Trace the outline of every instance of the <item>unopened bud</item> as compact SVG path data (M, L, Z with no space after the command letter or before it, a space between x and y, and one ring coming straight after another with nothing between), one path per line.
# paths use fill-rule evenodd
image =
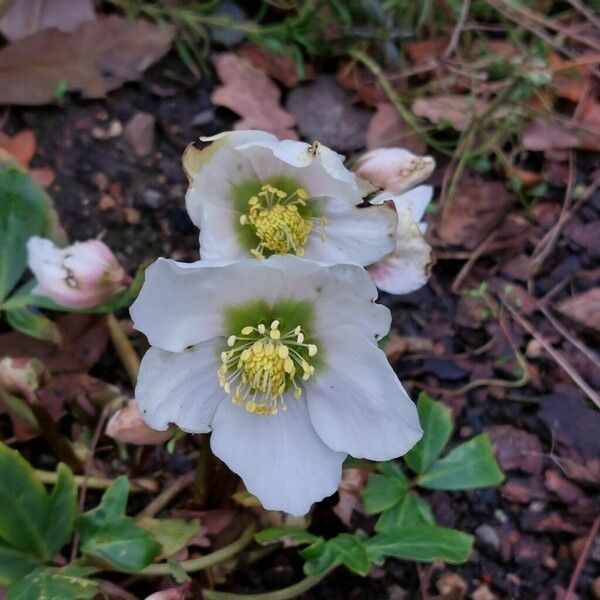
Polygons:
M105 302L125 287L128 277L112 252L104 243L98 240L91 240L76 243L64 248L58 248L48 239L33 236L27 243L29 267L39 282L33 293L40 296L46 296L58 304L71 308L92 308Z
M26 397L39 388L41 384L46 383L49 378L49 374L44 364L36 358L21 358L3 357L0 361L0 386L10 393L16 393Z
M157 431L149 427L143 420L135 400L130 400L126 405L115 413L108 422L106 428L106 434L115 439L122 442L140 445L154 445L161 444L170 438L174 433L169 429L165 431Z
M433 171L435 167L435 162L433 158L428 156L417 156L402 148L383 148L370 151L361 156L354 165L354 170L361 178L365 179L373 185L390 194L399 194L415 186L425 180Z

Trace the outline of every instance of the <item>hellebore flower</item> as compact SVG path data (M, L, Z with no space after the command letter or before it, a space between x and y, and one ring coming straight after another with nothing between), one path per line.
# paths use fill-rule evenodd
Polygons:
M115 412L107 423L105 433L112 438L122 442L139 445L152 445L161 444L169 439L173 434L171 430L163 431L156 431L149 427L142 419L139 409L135 400L130 400L126 405Z
M343 166L343 157L317 142L311 144L289 140L280 140L266 132L250 130L228 132L203 140L213 142L201 151L189 145L182 162L191 184L186 196L186 206L191 219L200 229L200 250L202 259L232 260L253 257L263 259L274 254L294 254L329 264L344 263L367 265L377 261L393 250L397 218L395 212L386 206L357 207L363 202L363 195L374 189Z
M58 304L66 307L78 309L95 307L107 301L126 285L128 277L112 252L104 243L98 240L90 240L83 242L78 242L64 248L57 248L50 239L32 237L27 241L28 265L39 283L33 290L34 294L48 297Z
M433 193L433 188L429 186L412 187L420 183L431 174L435 166L434 159L428 156L421 157L401 148L385 148L370 151L360 157L354 165L354 169L358 176L381 190L369 201L373 204L394 203L398 216L395 249L383 259L368 267L379 289L392 294L405 294L420 288L427 282L431 260L431 249L422 236L426 227L421 221Z
M148 268L141 293L130 309L135 327L144 333L152 346L143 358L135 394L143 418L153 429L166 430L171 422L191 433L211 432L212 451L242 477L249 491L258 497L267 509L286 511L298 516L305 514L312 503L334 493L340 480L342 463L347 454L382 461L405 454L422 435L415 408L376 342L390 330L390 310L374 302L378 292L366 270L354 265L327 266L290 255L274 256L265 260L203 261L188 265L161 258Z

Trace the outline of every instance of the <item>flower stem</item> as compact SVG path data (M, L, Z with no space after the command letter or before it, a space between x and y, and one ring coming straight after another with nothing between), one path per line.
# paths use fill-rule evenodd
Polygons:
M339 565L335 564L323 573L317 576L309 576L290 586L279 590L269 592L254 594L241 594L202 589L202 595L205 600L286 600L294 598L310 589L317 584L329 574L332 570Z
M244 530L239 538L234 542L216 551L206 555L181 562L179 565L183 570L189 573L205 569L219 563L232 557L242 550L253 540L256 527L254 523L250 523ZM161 563L159 564L151 564L135 574L150 576L161 576L171 574L171 566L167 563ZM209 598L206 594L204 598Z
M106 315L106 320L112 342L122 363L134 387L136 383L139 370L140 362L139 358L134 348L119 322L112 312Z
M209 486L209 482L213 473L213 458L210 446L208 434L203 434L200 443L200 453L198 459L193 487L193 493L195 502L201 506L205 503L207 496Z
M78 486L82 486L85 481L88 488L97 489L107 489L114 481L113 479L92 476L86 477L79 475L74 475L75 482ZM154 492L158 491L158 486L157 482L151 479L129 479L130 492ZM36 474L41 481L46 484L56 484L58 477L57 472L41 470L35 470Z

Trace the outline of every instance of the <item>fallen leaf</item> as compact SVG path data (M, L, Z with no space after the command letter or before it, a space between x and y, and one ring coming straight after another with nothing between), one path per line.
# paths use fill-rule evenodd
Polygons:
M465 131L474 118L482 115L488 107L487 103L481 100L475 99L469 96L453 95L446 96L426 97L419 98L412 103L412 111L416 116L426 118L435 124L447 122L457 131Z
M426 39L412 42L406 43L404 47L412 63L417 64L427 63L438 59L443 50L447 47L448 41L447 39Z
M564 235L586 251L591 257L600 258L600 237L598 234L598 221L590 221L584 225L578 218L573 218L564 229Z
M36 183L42 187L46 188L53 182L55 175L54 171L49 167L30 168L30 163L35 153L36 144L35 135L32 130L23 130L11 137L0 131L0 149L9 153L19 164L23 168L29 170L29 173Z
M550 123L551 122L536 120L525 127L522 133L522 144L525 149L535 151L543 151L559 149L576 148L579 144L579 137L572 131L561 125Z
M144 70L163 56L168 50L175 33L174 27L167 25L156 25L144 20L131 20L113 15L82 23L73 33L64 33L54 29L39 32L25 39L17 41L0 50L0 104L13 104L38 105L52 101L58 86L65 81L70 91L80 91L85 98L103 98L106 93L121 86L124 82L138 79Z
M384 102L377 105L376 110L369 123L366 135L366 143L368 150L383 147L402 147L418 155L424 155L427 149L426 145L406 124L392 105Z
M297 118L298 128L304 138L310 141L316 140L341 152L348 152L359 149L365 146L365 134L371 114L369 110L353 104L351 96L340 85L333 76L320 75L312 82L297 87L290 92L285 107Z
M490 437L496 452L497 459L503 470L513 470L517 469L527 473L536 474L541 472L544 457L541 443L537 436L509 425L499 425L490 427L486 430Z
M583 326L594 330L600 333L600 288L593 288L563 300L556 304L556 309L562 314L573 321Z
M442 211L441 218L436 231L441 241L447 245L462 246L471 250L475 249L491 231L499 226L505 219L508 211L514 200L502 183L495 181L484 181L474 177L463 177L458 185L454 195L450 198Z
M7 8L0 19L0 31L8 40L12 41L26 37L47 29L56 28L63 32L73 32L82 22L95 19L95 13L93 0L64 0L40 1L36 2L35 10L31 0L9 0Z
M582 490L577 486L569 481L558 472L559 471L549 469L545 473L545 485L547 489L555 494L564 502L568 504L578 503L584 496Z
M272 133L281 138L297 139L297 135L293 128L296 122L294 117L280 107L280 90L263 71L255 67L247 61L233 54L220 54L215 59L215 65L219 78L225 84L215 89L211 97L212 104L227 107L244 118L234 124L234 129L261 129Z
M336 75L337 82L344 88L355 93L362 102L368 106L374 107L383 102L387 102L387 97L370 72L354 61L347 61L341 65Z
M241 48L240 53L241 57L258 69L262 70L271 78L290 88L295 87L299 82L296 66L293 60L289 57L254 44L248 43ZM309 64L306 68L305 79L312 79L313 75L313 69Z

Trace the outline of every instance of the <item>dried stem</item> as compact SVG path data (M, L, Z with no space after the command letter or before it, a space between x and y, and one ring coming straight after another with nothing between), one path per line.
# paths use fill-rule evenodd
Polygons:
M176 496L182 491L192 484L195 478L195 472L191 471L180 476L171 484L167 487L153 500L139 513L138 517L151 517L158 513L163 508Z
M110 313L106 315L106 320L112 342L122 363L134 387L136 383L139 370L140 362L139 358L134 348L114 314Z
M75 475L74 478L76 485L81 486L85 483L88 489L106 489L114 483L114 479L93 476L87 477L80 475ZM129 479L130 492L157 492L159 488L158 484L155 480L147 478L142 478L138 479ZM37 476L44 484L56 484L58 476L56 472L52 471L35 470Z

